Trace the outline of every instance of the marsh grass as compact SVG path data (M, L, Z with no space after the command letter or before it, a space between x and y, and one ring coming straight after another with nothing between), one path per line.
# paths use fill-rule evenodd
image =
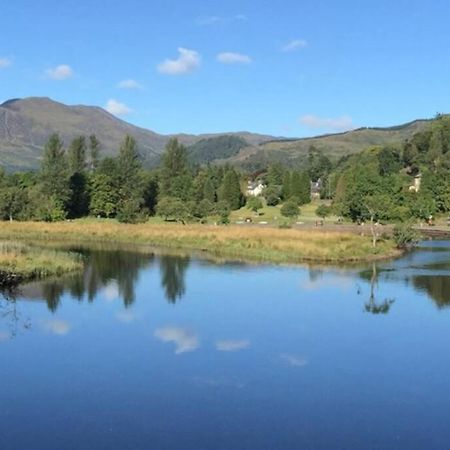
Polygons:
M134 225L120 224L114 221L89 219L69 222L48 223L36 222L24 222L2 223L0 230L0 239L36 241L42 240L51 241L108 242L142 244L171 249L202 251L221 257L278 263L319 262L355 262L394 256L399 254L391 240L380 241L376 248L372 248L370 238L351 233L306 229L302 230L237 226L220 226L195 224L183 225L174 223L156 224L140 224Z
M35 247L16 241L0 241L0 285L6 285L25 280L35 279L53 275L61 275L65 273L81 269L83 266L81 256L73 253Z

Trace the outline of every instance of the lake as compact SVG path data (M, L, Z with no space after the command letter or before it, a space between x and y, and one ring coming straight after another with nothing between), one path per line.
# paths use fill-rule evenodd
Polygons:
M449 447L450 379L450 241L429 241L399 260L356 267L288 267L214 262L192 257L148 254L128 249L79 249L87 260L84 273L27 285L0 297L0 449L384 449L441 449Z

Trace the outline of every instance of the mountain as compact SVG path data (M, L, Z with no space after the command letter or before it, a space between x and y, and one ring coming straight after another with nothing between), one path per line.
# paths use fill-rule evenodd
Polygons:
M48 98L31 98L8 100L0 106L0 165L12 170L32 169L38 167L44 146L49 136L57 131L67 145L76 136L95 134L101 142L104 155L115 155L125 134L130 134L137 139L140 152L147 167L157 164L168 140L173 136L189 147L189 154L192 161L200 164L208 162L215 163L226 162L250 170L257 170L266 166L272 162L278 161L293 167L302 165L306 160L310 145L320 149L332 159L359 152L369 147L400 144L430 126L431 120L417 120L403 125L387 128L362 128L347 132L300 139L282 139L264 135L241 132L197 135L180 134L172 135L162 135L149 130L132 125L116 117L99 107L77 105L71 106L56 102Z
M79 135L86 135L95 134L102 144L103 155L115 155L125 134L130 134L137 139L140 152L146 165L151 165L158 161L160 155L171 136L159 134L143 128L137 127L117 118L100 107L85 106L81 105L71 106L56 102L48 98L31 97L31 98L9 100L0 105L0 165L12 170L24 170L38 167L44 146L50 135L55 132L59 133L66 144ZM249 145L257 145L274 137L243 132L230 134L245 139ZM182 134L175 136L187 145L192 145L203 139L208 139L222 136L212 134L198 136Z
M351 131L308 138L275 140L263 142L256 146L248 146L232 157L227 161L233 164L251 170L256 170L266 166L272 162L281 162L286 165L293 166L301 166L306 160L309 148L313 146L321 150L332 160L336 160L344 156L360 152L370 147L396 145L400 144L409 139L415 134L426 130L432 124L432 120L420 119L402 125L385 128L361 128Z

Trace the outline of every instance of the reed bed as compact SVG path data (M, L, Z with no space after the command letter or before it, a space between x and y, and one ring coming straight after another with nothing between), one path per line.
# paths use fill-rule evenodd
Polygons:
M0 243L0 287L8 287L21 281L35 279L53 275L61 275L65 273L81 269L83 266L82 261L80 256L72 253L48 249L37 248L17 241L4 241Z
M108 220L79 220L55 223L25 222L2 223L0 227L0 239L36 241L41 240L52 241L109 242L142 244L171 249L205 251L217 256L277 263L320 262L355 262L397 256L398 252L391 240L381 240L374 249L369 237L346 232L329 231L306 229L281 229L246 226L221 226L194 224L184 225L173 223L127 225Z

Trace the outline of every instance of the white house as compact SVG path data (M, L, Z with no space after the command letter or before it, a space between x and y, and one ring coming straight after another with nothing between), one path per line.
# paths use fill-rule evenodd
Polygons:
M252 196L256 197L262 195L263 191L264 190L266 186L259 180L258 180L254 182L248 181L246 194L248 195L246 196Z

